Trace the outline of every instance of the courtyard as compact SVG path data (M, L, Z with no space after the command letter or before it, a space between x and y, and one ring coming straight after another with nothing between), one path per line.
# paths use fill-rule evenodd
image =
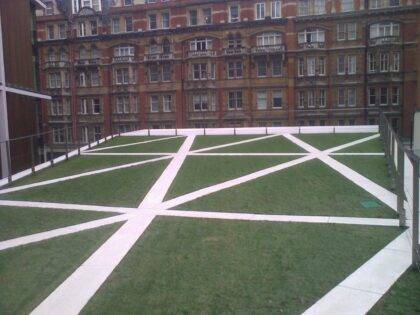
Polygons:
M420 310L415 298L419 276L407 270L412 260L407 231L399 227L396 198L378 132L353 133L228 135L126 135L114 138L82 151L81 155L17 180L0 190L0 312L6 314L144 313L254 313L317 314L344 311L355 313L390 313ZM397 282L388 295L384 295L403 273L404 282ZM405 292L405 300L398 297Z

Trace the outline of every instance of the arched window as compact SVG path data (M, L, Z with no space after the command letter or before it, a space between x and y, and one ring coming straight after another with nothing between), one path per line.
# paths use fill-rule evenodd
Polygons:
M257 46L269 46L278 45L282 44L282 34L277 32L272 32L270 33L264 33L257 36Z
M380 23L376 23L371 25L370 28L370 37L371 39L381 37L396 37L400 36L400 27L399 23L391 22L384 22Z
M321 29L316 29L314 30L305 30L301 32L298 33L298 42L299 44L310 43L321 43L325 42L325 31Z
M114 50L114 55L115 57L130 56L134 56L134 53L135 51L133 46L125 45L120 45L122 46L115 47Z
M162 43L162 47L164 55L165 54L169 54L171 51L171 45L168 39L165 38Z

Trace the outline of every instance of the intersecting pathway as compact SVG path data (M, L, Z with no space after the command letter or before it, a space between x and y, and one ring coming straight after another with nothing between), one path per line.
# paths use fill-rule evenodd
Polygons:
M119 169L138 166L166 159L172 160L151 188L137 208L114 207L40 202L0 200L0 206L58 209L68 209L84 211L103 211L119 213L119 215L0 242L0 251L6 249L119 222L125 222L118 230L40 304L33 310L32 314L78 314L114 270L151 223L156 216L168 216L233 220L321 223L328 224L348 224L390 226L398 226L398 220L388 219L318 216L268 215L260 214L169 210L189 201L272 174L314 159L318 159L351 181L371 194L396 211L396 195L332 158L338 151L380 137L377 134L323 151L319 150L290 134L264 136L191 151L195 136L187 136L177 153L135 153L131 155L163 155L158 158L103 169L11 188L0 190L0 194L53 184L82 177L109 172ZM352 314L367 312L410 265L411 254L406 231L307 310L307 314L331 313L340 314L351 311ZM190 155L199 156L217 155L234 156L297 156L297 159L270 167L261 170L164 201L163 200L186 158ZM282 136L289 140L306 151L306 153L212 153L208 151ZM107 153L101 151L113 148L124 147L159 141L163 141L169 138L163 138L134 143L95 149L85 152L86 155L130 155L126 153ZM357 155L376 156L382 153L341 153L345 155Z

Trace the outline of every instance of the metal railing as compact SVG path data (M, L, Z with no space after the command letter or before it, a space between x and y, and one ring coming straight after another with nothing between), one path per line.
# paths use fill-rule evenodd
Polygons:
M419 232L419 204L420 158L413 153L409 148L405 147L392 127L385 115L381 112L380 117L379 129L384 145L384 149L390 174L395 179L395 192L397 195L397 209L399 216L400 227L409 227L408 232L410 236L410 240L412 249L412 266L420 269L420 255Z

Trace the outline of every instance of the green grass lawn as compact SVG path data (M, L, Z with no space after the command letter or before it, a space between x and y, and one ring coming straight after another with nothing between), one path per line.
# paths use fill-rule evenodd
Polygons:
M94 220L116 215L117 213L86 211L66 210L59 210L45 209L31 208L1 207L0 205L0 241L50 230Z
M208 151L210 153L305 153L306 151L302 149L287 139L282 136L279 136L253 142L247 143Z
M383 156L333 156L334 159L342 163L364 176L385 188L391 191L392 187L392 180L388 173L388 169L385 157Z
M382 141L380 138L376 138L365 142L336 152L340 152L361 153L383 153L384 151Z
M373 135L373 133L361 133L363 134L357 133L354 134L350 133L346 133L342 134L303 134L295 135L296 137L320 150L324 150L338 146L344 144L367 137Z
M43 186L24 190L2 195L0 195L0 199L38 201L82 204L97 205L137 207L140 202L168 164L169 160L160 161L143 165L80 178L60 183Z
M118 229L121 224L120 223L96 229L59 237L45 241L0 251L0 313L13 315L20 314L27 314L31 311L40 303L59 285L73 272L109 237Z
M113 138L113 139L106 142L102 143L98 146L92 147L92 149L102 148L112 146L128 144L147 141L161 139L166 137L156 136L118 136Z
M370 311L369 314L373 315L378 314L409 315L420 314L420 271L416 269L410 269L402 276Z
M236 142L262 137L261 135L216 135L214 136L196 136L195 140L192 147L192 150L196 150L204 148L210 147Z
M297 157L254 157L244 156L240 157L218 156L188 156L165 198L167 200L180 195L184 194L212 185L216 184L245 175L250 173L295 159Z
M240 185L211 194L176 207L177 209L215 211L242 212L277 214L310 215L352 216L365 217L396 218L396 213L364 190L351 182L335 171L318 160L313 160L263 177ZM361 203L365 201L376 201L379 205L373 208L365 209Z
M296 314L304 311L398 235L401 230L394 228L340 225L232 221L159 217L149 228L84 309L82 314L219 314L223 313L246 314Z
M52 167L46 169L21 179L13 183L11 187L43 181L77 174L96 170L115 166L137 162L158 157L159 156L88 156L72 157L67 161L61 162Z
M142 153L146 152L157 153L176 153L185 140L184 136L183 137L175 138L154 142L118 148L108 149L99 151L105 153Z

